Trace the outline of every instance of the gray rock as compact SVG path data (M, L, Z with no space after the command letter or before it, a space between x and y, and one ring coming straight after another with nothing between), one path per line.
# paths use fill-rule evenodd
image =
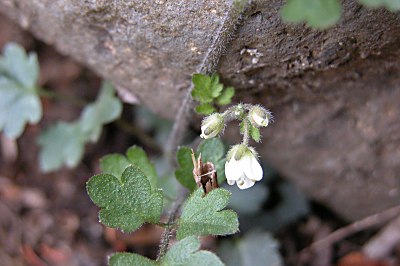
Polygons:
M0 4L1 11L46 42L53 45L62 53L72 56L115 84L131 99L137 99L154 111L168 118L173 118L188 87L192 72L212 70L222 52L226 50L217 68L225 82L238 88L241 101L262 102L274 112L277 121L264 131L265 139L258 149L271 164L312 196L328 205L346 218L354 220L400 203L399 191L400 171L400 89L399 14L382 10L368 10L349 0L344 2L344 15L338 25L325 31L312 30L303 26L284 25L278 13L283 1L277 0L254 2L246 13L241 26L234 32L238 16L237 7L229 1L204 0L150 1L90 1L2 0ZM233 139L239 137L228 132ZM233 35L233 41L226 45Z

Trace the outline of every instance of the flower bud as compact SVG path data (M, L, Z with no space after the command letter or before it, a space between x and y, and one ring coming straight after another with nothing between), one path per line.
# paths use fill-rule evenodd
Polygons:
M271 112L260 106L255 106L253 107L252 107L249 113L249 119L251 123L254 127L267 127L272 117Z
M218 113L214 113L204 118L202 122L201 129L202 133L201 133L200 137L206 139L215 137L221 133L224 129L225 125L224 119L222 115Z

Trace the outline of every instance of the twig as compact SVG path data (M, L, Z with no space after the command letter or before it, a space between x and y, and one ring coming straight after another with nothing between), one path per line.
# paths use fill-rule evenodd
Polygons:
M400 216L399 216L387 225L376 235L364 245L362 249L363 253L367 255L369 258L378 259L382 259L386 257L400 242Z
M381 224L386 222L391 219L400 214L400 205L390 208L378 213L369 216L363 219L350 224L335 231L323 238L313 243L307 248L303 249L300 253L307 252L307 251L316 249L320 246L330 246L335 243L353 234Z

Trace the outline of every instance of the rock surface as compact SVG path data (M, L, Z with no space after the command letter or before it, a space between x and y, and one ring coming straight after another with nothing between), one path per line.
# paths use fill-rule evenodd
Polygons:
M272 165L313 197L323 202L348 219L354 220L400 203L400 78L399 51L400 15L383 10L368 10L350 1L344 1L344 13L339 25L325 31L311 30L303 26L286 25L281 22L279 11L282 0L255 2L249 9L220 62L218 69L226 83L233 85L240 90L239 97L242 101L262 102L274 112L277 121L264 132L265 140L259 149ZM86 65L118 86L121 91L128 92L157 113L173 118L190 83L190 75L199 69L210 53L218 55L232 34L233 21L237 19L231 1L208 0L176 1L89 1L5 0L0 3L0 10L41 39Z

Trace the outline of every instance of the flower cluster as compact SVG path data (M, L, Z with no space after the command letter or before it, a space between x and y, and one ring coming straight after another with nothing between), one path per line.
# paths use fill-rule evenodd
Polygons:
M263 171L258 159L258 155L254 148L250 147L248 144L250 137L258 142L260 137L259 128L268 126L272 119L272 113L260 105L238 104L228 109L221 114L219 113L214 113L203 119L201 127L202 132L200 136L205 139L216 137L223 133L226 123L233 120L241 120L241 132L243 135L243 139L242 143L233 146L229 151L227 155L227 160L225 166L225 172L228 184L232 185L236 184L240 189L246 189L252 187L256 181L260 181L263 176Z

